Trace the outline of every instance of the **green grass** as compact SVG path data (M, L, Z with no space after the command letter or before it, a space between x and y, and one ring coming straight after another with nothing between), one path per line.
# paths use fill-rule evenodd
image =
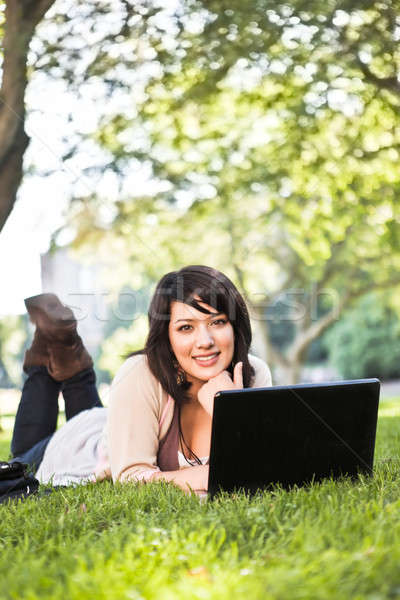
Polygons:
M17 505L0 506L0 599L30 599L154 599L173 600L246 598L253 599L378 599L400 597L400 401L382 403L378 429L375 476L352 483L346 480L325 482L308 488L260 494L251 499L242 494L202 503L195 497L187 497L170 484L112 486L108 482L59 490L48 496L33 499ZM0 438L0 450L4 459L8 452Z
M9 451L10 443L9 434L4 434L0 431L0 460L7 460L9 455Z

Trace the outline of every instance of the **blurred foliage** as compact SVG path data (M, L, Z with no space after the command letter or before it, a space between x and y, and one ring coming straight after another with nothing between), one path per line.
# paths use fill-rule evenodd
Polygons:
M145 340L147 336L148 328L148 321L146 315L138 315L127 328L120 327L114 330L112 334L106 338L102 345L101 354L98 363L101 369L108 371L113 378L125 358L131 353L144 347Z
M149 288L135 290L125 285L117 295L117 302L108 307L108 317L103 332L104 341L101 345L100 350L95 362L97 368L98 382L110 383L113 377L127 355L136 350L143 348L147 333L147 318L146 314L150 296Z
M400 321L399 317L380 294L371 293L362 299L355 307L344 314L339 322L334 325L324 336L324 344L328 351L330 361L344 378L376 377L386 379L400 377Z
M98 159L83 174L101 177L94 193L76 193L71 206L68 226L76 232L76 245L96 250L96 258L110 263L110 277L117 288L124 284L139 288L168 270L190 263L206 263L225 271L239 284L254 311L262 314L284 294L299 290L304 296L302 315L292 320L293 338L282 354L267 322L263 320L267 358L290 369L304 362L311 345L348 305L375 288L393 288L400 283L400 186L399 51L400 1L329 2L296 0L279 4L263 0L245 2L186 0L173 4L117 1L112 4L92 0L79 5L67 0L59 0L43 23L31 54L31 68L67 80L69 89L103 107L95 125L82 134L74 130L74 114L70 114L71 132L66 143L65 166L74 165L73 157L96 148ZM312 309L321 295L330 295L330 311L313 320ZM107 174L117 182L114 195L102 189Z
M0 320L0 387L20 387L22 380L22 365L24 352L26 348L28 337L28 320L26 316L9 316Z
M296 335L295 320L299 317L304 306L304 301L308 299L306 294L300 293L293 295L283 293L279 299L272 305L268 306L265 314L268 324L272 344L278 348L283 354L293 341ZM306 358L308 364L320 363L324 361L328 358L328 354L323 342L323 336L314 340L309 346ZM331 306L328 298L322 297L316 299L316 303L311 310L311 321L317 321L331 310Z
M2 38L4 29L5 15L4 16L5 10L5 4L4 2L0 2L0 39Z

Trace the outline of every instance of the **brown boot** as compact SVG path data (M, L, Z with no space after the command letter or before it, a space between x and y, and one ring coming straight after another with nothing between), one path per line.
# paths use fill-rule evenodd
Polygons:
M63 381L84 370L85 369L93 367L93 362L80 337L75 330L74 335L69 338L69 342L66 341L62 342L55 341L49 344L49 362L47 369L50 375L57 381Z
M26 350L24 358L23 369L26 373L29 367L36 366L47 366L49 361L49 351L48 353L47 342L43 338L39 330L36 329L34 335L31 347Z
M71 309L63 305L55 294L49 293L46 293L24 299L25 305L30 316L31 323L34 323L44 339L48 341L55 338L63 338L66 331L76 328L76 320Z
M68 379L80 371L93 366L92 359L83 345L82 341L76 330L77 322L71 310L62 304L56 295L47 293L25 299L25 304L31 319L37 328L35 336L38 341L38 348L46 348L46 353L42 353L42 357L46 359L45 365L49 373L55 380L60 381ZM32 365L32 361L39 357L32 344L31 349L27 351L24 364L24 369Z

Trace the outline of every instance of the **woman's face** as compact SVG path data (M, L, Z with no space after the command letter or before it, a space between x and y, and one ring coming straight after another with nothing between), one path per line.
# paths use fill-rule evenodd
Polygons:
M195 384L193 391L211 378L228 368L232 361L234 350L234 330L226 315L218 312L209 305L199 302L201 306L210 311L211 314L203 313L193 307L178 301L174 301L171 306L171 311L169 327L169 338L173 352L181 368L185 371L187 380Z

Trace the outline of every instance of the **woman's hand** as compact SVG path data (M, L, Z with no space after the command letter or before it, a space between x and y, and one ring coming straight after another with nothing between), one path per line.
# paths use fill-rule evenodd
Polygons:
M194 491L196 493L202 493L207 492L208 487L209 465L207 464L205 465L198 465L190 467L185 468L180 470L180 482L176 481L177 484L186 492Z
M201 387L198 393L198 399L200 403L209 415L212 416L214 403L214 397L216 393L223 390L236 389L243 389L243 377L242 373L243 363L240 362L235 365L233 375L233 381L227 371L224 371L212 378Z
M175 471L157 472L151 477L150 481L157 481L161 480L170 481L182 489L187 493L191 493L192 490L197 494L203 494L207 492L208 486L209 465L196 465Z

